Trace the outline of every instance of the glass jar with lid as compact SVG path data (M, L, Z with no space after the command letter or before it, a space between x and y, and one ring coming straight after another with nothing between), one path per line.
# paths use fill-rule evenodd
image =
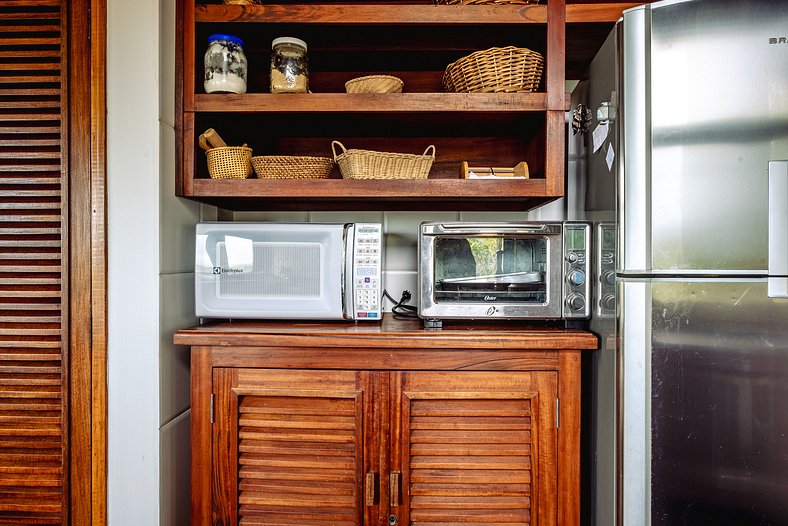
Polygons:
M204 66L205 70L204 87L206 93L234 93L241 94L246 93L247 85L247 59L244 53L242 39L230 34L213 34L208 39L208 47L204 56Z
M307 44L301 39L290 37L281 37L273 40L272 44L270 89L271 93L304 93L308 92L309 73L307 55Z

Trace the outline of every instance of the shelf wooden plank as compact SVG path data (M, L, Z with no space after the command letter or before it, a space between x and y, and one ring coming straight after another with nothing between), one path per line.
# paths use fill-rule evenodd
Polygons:
M288 179L284 180L254 179L237 180L227 179L194 179L194 195L225 197L241 197L258 196L268 198L288 198L296 199L308 196L318 196L330 198L403 198L424 197L455 198L496 197L518 195L545 195L545 179L476 180L454 179L392 179L381 180L317 179Z
M621 17L624 10L639 6L650 2L628 2L624 3L609 3L587 4L566 4L566 23L614 23Z
M274 5L208 5L202 4L195 7L195 22L232 22L367 25L373 24L400 25L513 24L545 24L547 17L547 7L543 5L458 6L454 5L392 5L302 4Z
M352 5L322 4L300 5L296 4L282 5L208 5L203 4L195 6L195 22L300 23L305 24L367 25L371 24L394 25L521 24L545 24L547 20L547 5L465 5L408 5L406 10L402 5ZM568 4L566 8L566 23L596 23L615 22L626 9L640 5L645 2Z
M401 113L414 112L501 112L546 111L546 93L502 93L490 94L468 93L415 93L381 94L316 93L304 94L283 94L256 93L243 95L227 94L196 94L194 108L186 108L187 111L208 112L284 112L288 113L347 112ZM569 102L567 93L566 104L568 109Z

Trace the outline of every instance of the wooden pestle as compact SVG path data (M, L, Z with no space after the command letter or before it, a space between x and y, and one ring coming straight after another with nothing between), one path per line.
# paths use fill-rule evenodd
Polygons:
M227 145L213 128L209 128L202 134L205 138L209 145L214 148L222 147L226 147Z
M207 140L203 134L202 134L198 137L198 141L199 147L203 150L207 151L210 149L210 145L208 144Z

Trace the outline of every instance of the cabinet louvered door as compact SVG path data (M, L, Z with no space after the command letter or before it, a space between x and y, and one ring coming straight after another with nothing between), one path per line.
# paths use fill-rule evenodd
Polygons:
M465 372L428 373L395 374L392 390L393 408L392 438L393 450L391 486L395 493L390 508L402 524L417 526L488 526L555 525L557 476L556 461L556 422L557 374L550 372L517 372L495 373Z
M65 48L62 9L60 0L0 1L0 524L64 524L67 514L65 443L63 435L67 419L65 381L66 348L63 306L67 297L64 287L65 250L63 222L67 189L65 184L67 136L63 110L66 106L66 85L61 54Z
M369 453L377 447L372 431L373 422L372 377L370 373L346 371L292 371L241 369L217 369L213 376L215 394L213 523L222 525L299 526L307 525L360 526L364 521L365 500L364 483L367 473L377 472L377 455ZM373 494L368 505L374 505Z

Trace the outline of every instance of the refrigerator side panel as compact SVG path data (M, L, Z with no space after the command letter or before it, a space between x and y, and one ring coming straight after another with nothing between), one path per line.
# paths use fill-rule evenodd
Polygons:
M663 6L652 4L650 14L648 111L651 141L649 214L652 256L651 263L654 273L754 274L765 275L767 266L768 161L788 158L788 46L779 44L779 37L785 37L788 15L784 0L699 0Z
M650 418L651 292L649 282L644 280L621 280L618 284L618 317L617 326L621 347L618 354L620 362L618 369L620 389L618 402L619 410L619 445L618 526L651 525L649 501L651 497L650 476Z
M717 526L744 526L768 524L788 524L788 449L786 445L788 428L788 301L768 298L766 279L742 281L652 282L651 419L652 525L671 526L679 524L713 524Z
M622 33L620 98L622 102L618 112L620 140L621 169L618 174L617 217L619 224L618 260L616 268L623 272L638 274L650 273L651 259L650 183L651 179L650 94L650 11L644 7L625 12Z

